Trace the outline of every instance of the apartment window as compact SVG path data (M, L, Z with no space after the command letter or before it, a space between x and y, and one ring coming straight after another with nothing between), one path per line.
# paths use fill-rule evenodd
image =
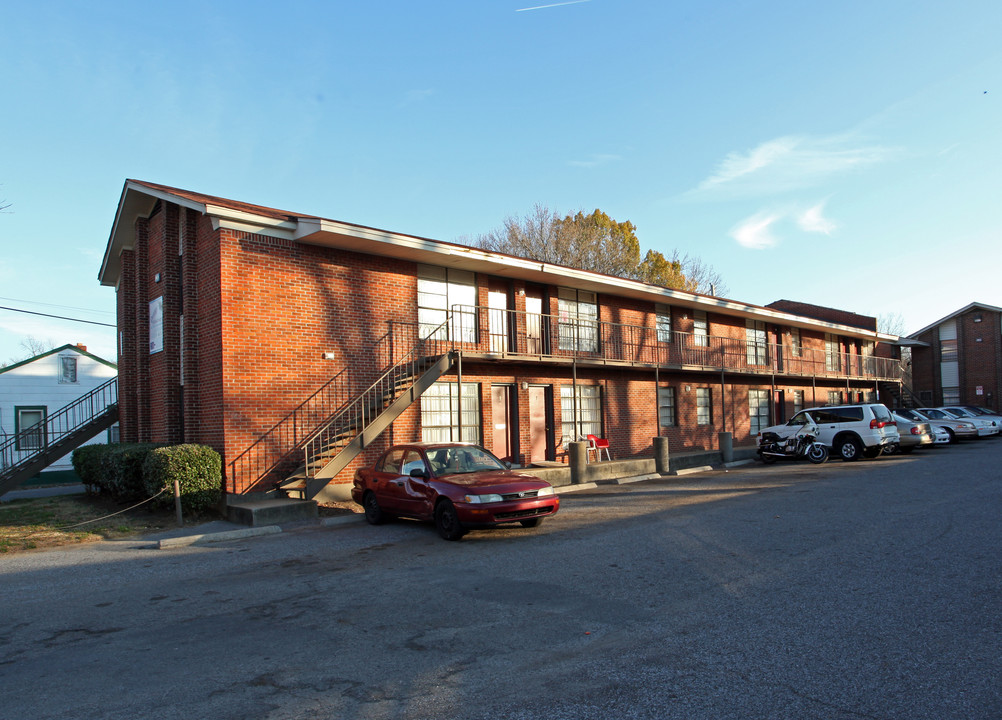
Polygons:
M830 405L838 405L842 404L842 396L840 391L829 390L827 394L827 403Z
M597 297L595 293L567 288L560 288L558 292L558 323L560 349L588 352L598 352L598 316Z
M790 353L792 357L801 357L803 352L802 340L800 330L799 328L792 328L790 331Z
M27 450L38 450L46 447L45 423L47 408L43 406L17 406L15 410L15 418L16 450L20 451Z
M770 405L769 400L769 391L763 390L750 389L748 399L749 407L750 429L751 435L756 435L763 429L769 426Z
M958 361L958 348L956 338L951 339L941 339L940 344L941 362L954 362Z
M697 388L696 393L697 425L712 425L712 396L710 388Z
M670 343L672 339L670 306L658 303L656 306L656 324L657 342Z
M804 409L804 391L800 390L796 390L792 392L793 400L793 413L795 414L799 412Z
M69 355L59 356L59 383L77 383L77 357Z
M760 321L746 320L746 359L748 365L767 365L767 351L768 347L765 322Z
M826 370L836 372L841 371L841 345L839 337L831 334L826 334L825 339L825 354Z
M561 433L563 438L573 440L584 437L589 434L601 436L602 432L601 391L599 386L593 386L577 385L577 424L575 428L575 416L574 391L575 385L565 385L560 388L562 423Z
M709 329L707 316L705 311L694 311L693 316L693 344L697 346L708 346L708 341Z
M474 273L454 269L423 265L418 265L417 292L419 333L421 338L448 339L471 343L476 341L476 309L477 294Z
M943 387L943 405L957 405L961 402L960 397L960 387Z
M461 441L480 444L481 409L480 404L480 387L478 383L463 383L461 403L457 383L447 382L436 382L421 396L421 438L423 442L442 442ZM460 413L462 411L462 438L458 432Z
M671 427L677 424L675 388L671 387L659 387L657 391L659 424L663 427Z

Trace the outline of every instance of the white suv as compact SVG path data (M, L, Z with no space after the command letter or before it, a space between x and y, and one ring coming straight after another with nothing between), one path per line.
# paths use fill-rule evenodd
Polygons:
M763 433L772 432L785 436L795 432L811 420L818 426L819 432L818 440L828 446L834 454L846 461L858 460L861 456L876 457L884 448L897 445L900 439L895 420L888 409L881 403L858 404L809 408L795 414L786 424L765 428L758 435L759 444Z

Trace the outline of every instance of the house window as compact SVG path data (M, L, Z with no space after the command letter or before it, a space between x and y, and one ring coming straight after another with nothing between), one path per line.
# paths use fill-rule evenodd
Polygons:
M675 388L671 387L660 387L657 389L658 401L658 413L660 426L665 427L676 426L676 407Z
M599 386L592 386L577 385L577 427L575 428L574 385L563 385L560 390L562 422L561 434L564 439L573 441L591 434L602 437L602 430L601 394Z
M46 447L46 440L45 423L47 411L46 406L20 406L15 408L15 430L16 436L15 449L19 451L30 450L38 450Z
M656 306L656 326L657 342L670 343L672 340L670 306L658 303Z
M560 288L558 292L558 319L559 341L561 349L588 352L598 352L598 319L597 297L595 293L566 288Z
M697 346L708 346L709 329L707 316L705 311L694 311L693 316L693 344Z
M446 382L436 382L421 397L421 438L423 442L447 442L458 441L480 443L481 416L480 397L480 386L476 383L462 383L462 403L458 395L458 383ZM460 405L462 413L462 437L459 436Z
M830 334L825 334L825 364L826 370L836 372L841 371L842 366L841 361L840 337Z
M802 355L803 349L800 330L799 328L792 328L790 331L790 351L791 357L801 357Z
M751 435L756 435L763 429L769 426L770 405L769 400L769 391L763 390L750 389L748 402L749 406L750 430Z
M793 394L793 413L795 414L799 412L804 409L804 391L800 390L794 390L792 396Z
M697 425L712 425L712 396L710 388L697 388L696 393Z
M472 343L476 338L476 308L477 294L474 273L455 269L424 265L418 265L417 294L419 332L421 338L448 339Z
M69 355L59 356L59 383L77 383L77 357Z
M767 349L768 349L765 323L761 321L746 320L746 359L748 365L767 365Z
M120 425L116 423L110 427L107 432L107 444L116 444L120 442Z
M954 362L958 361L958 348L956 338L950 339L941 339L940 344L941 362Z
M960 395L960 387L943 387L943 405L956 405L961 402Z
M829 390L827 394L827 405L840 405L842 402L842 396L840 391Z

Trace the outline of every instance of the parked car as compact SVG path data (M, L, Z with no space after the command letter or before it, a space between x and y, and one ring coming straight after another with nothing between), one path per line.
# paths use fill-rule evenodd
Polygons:
M382 455L372 467L356 470L351 494L354 500L364 508L366 520L374 525L396 516L434 521L441 538L458 541L470 528L516 523L528 528L539 526L544 517L555 514L559 508L559 498L550 484L533 475L514 471L484 448L468 443L416 443L393 446Z
M920 411L932 417L936 417L935 413L943 413L949 419L953 419L971 423L976 428L976 437L985 437L998 434L999 428L988 421L964 413L952 411L944 407L938 408L919 408Z
M930 423L930 426L933 437L934 445L949 444L952 440L950 433L945 428Z
M899 412L915 413L928 420L930 424L944 428L950 435L952 443L960 440L978 438L977 426L972 422L956 418L952 414L933 408L920 408L916 410L900 411Z
M895 419L900 438L897 450L904 454L909 454L919 447L933 444L934 440L930 424L925 421L917 421L906 417L896 411L891 413ZM949 438L947 434L947 443Z
M1002 428L1002 417L993 414L989 412L963 406L944 406L940 408L957 416L968 420L989 422L996 430L990 434L997 435Z
M758 434L758 444L762 443L762 435L768 431L784 437L796 432L803 425L813 421L818 427L819 433L818 440L828 446L834 454L846 461L853 461L864 455L871 458L880 454L884 447L898 445L899 434L890 411L881 403L864 403L859 404L810 408L798 412L785 424L765 428Z

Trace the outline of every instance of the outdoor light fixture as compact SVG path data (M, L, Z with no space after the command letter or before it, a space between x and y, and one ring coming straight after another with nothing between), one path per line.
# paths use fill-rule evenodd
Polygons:
M528 382L524 381L521 383L521 387L523 390L527 390L529 386Z
M336 359L336 354L332 352L326 352L322 353L322 359L327 360L332 360Z

